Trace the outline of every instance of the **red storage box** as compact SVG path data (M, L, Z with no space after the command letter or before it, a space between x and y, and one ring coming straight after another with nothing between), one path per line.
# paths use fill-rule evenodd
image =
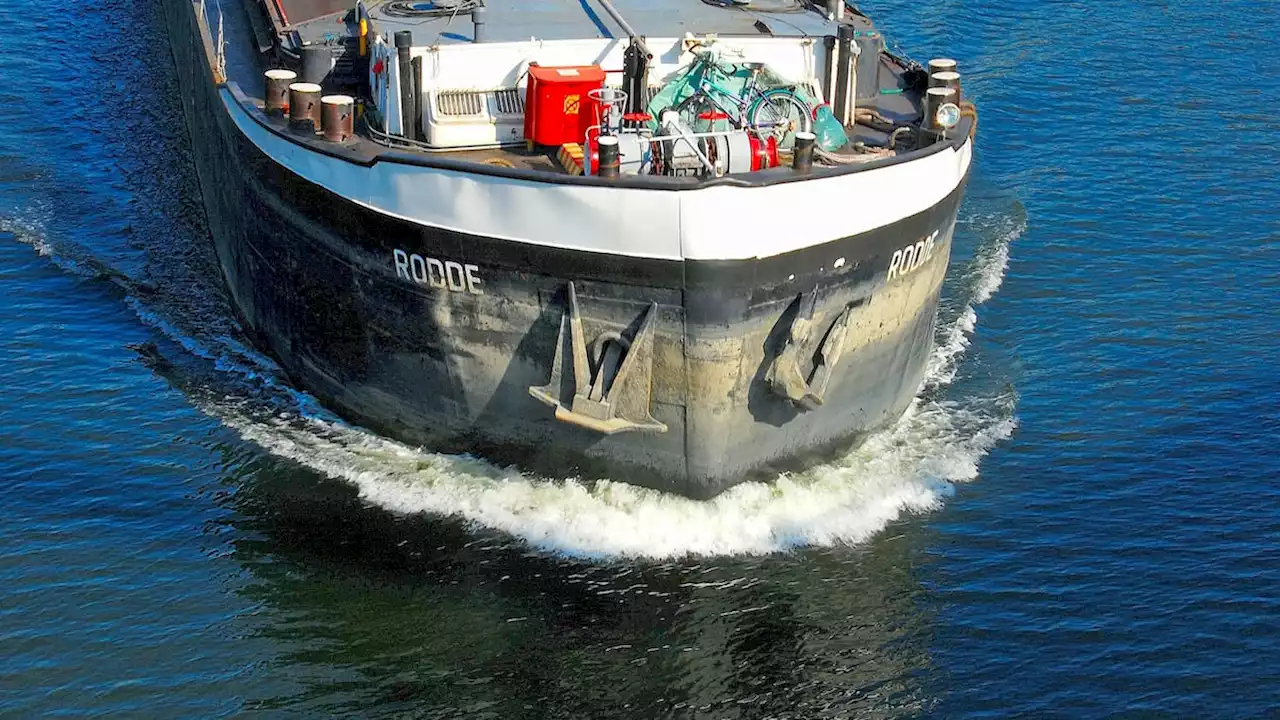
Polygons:
M605 71L599 66L554 67L531 64L529 70L525 110L524 136L526 140L539 145L559 146L568 143L583 143L585 129L596 123L595 103L587 96L590 90L603 88L605 80Z

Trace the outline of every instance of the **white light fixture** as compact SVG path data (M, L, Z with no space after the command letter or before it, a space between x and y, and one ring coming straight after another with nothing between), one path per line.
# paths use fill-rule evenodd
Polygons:
M961 117L961 110L955 103L945 103L939 107L935 117L937 124L941 127L949 129L957 125Z

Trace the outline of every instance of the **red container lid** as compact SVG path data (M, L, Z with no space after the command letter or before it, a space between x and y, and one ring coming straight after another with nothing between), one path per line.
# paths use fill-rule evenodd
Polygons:
M530 65L528 73L540 83L604 83L606 74L599 65L581 66L552 66Z

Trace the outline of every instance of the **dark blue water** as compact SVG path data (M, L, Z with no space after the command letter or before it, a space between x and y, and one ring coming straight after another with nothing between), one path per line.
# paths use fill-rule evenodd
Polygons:
M58 4L0 0L9 29L0 41L0 448L0 715L97 714L155 717L295 714L436 717L788 717L1155 714L1249 718L1280 713L1280 224L1280 75L1272 70L1280 8L1271 2L943 3L874 2L865 8L913 55L953 54L982 113L977 163L966 201L929 381L910 415L842 461L699 505L607 484L591 490L388 443L329 417L245 343L227 307L211 257L156 0Z

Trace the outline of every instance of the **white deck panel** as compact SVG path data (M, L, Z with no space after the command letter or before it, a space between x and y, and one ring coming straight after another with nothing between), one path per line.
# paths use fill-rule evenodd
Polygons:
M654 37L678 37L688 33L717 33L729 35L763 35L754 23L761 20L778 36L820 36L835 33L835 26L816 12L761 12L746 8L713 6L698 0L614 0L614 5L638 34ZM624 38L628 35L596 0L486 0L489 40L495 42L525 41L534 38L547 40L603 37ZM381 32L389 33L402 29L413 30L416 45L465 41L458 37L471 38L473 26L469 15L459 15L452 19L410 20L387 16L375 5L370 11Z

